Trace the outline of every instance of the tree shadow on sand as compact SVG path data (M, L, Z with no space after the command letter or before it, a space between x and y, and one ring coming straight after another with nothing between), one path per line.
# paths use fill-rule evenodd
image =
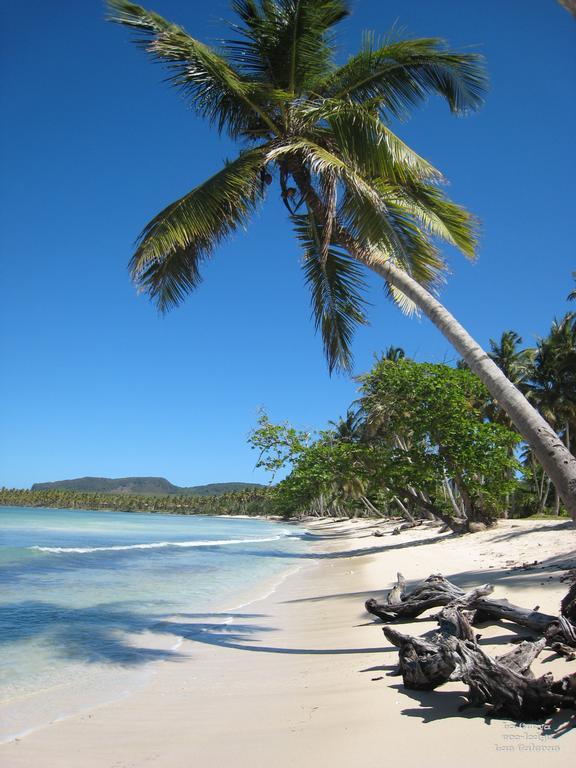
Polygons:
M69 608L53 603L38 601L27 601L0 607L0 622L5 629L0 644L19 643L39 639L60 658L92 664L110 664L131 669L153 661L181 661L190 655L167 648L144 647L138 636L180 639L184 638L192 642L238 650L262 653L312 655L348 655L384 652L391 650L386 648L296 648L262 644L262 637L276 628L250 621L265 618L266 614L230 612L163 614L151 615L135 610L136 604L127 601L101 604L87 608Z

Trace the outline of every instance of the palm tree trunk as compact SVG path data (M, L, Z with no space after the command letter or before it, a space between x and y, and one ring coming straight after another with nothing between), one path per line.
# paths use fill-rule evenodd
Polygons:
M383 258L377 261L372 255L364 254L361 249L355 248L353 255L374 271L409 297L429 318L462 356L473 372L480 378L497 402L506 412L520 433L533 449L536 456L551 479L572 518L576 523L576 460L548 424L519 391L506 377L481 347L443 305L415 280L401 269Z
M393 500L397 505L408 522L413 524L415 521L413 517L407 508L398 497L397 495L393 496Z

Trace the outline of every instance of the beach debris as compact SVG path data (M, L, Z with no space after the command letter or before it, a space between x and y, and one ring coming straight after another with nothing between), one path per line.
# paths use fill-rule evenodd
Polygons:
M387 622L399 619L413 619L431 608L442 607L456 602L462 605L466 605L483 595L489 594L493 591L493 587L487 584L482 587L478 587L468 593L456 586L439 574L431 575L423 582L408 593L405 590L405 581L402 575L398 574L397 583L389 593L383 602L379 602L375 599L369 599L365 605L367 611Z
M399 572L396 582L383 601L367 600L366 609L388 623L397 620L414 619L429 608L442 607L435 617L439 628L420 637L405 634L388 625L382 628L387 640L399 650L399 670L406 688L418 690L433 690L447 682L462 681L468 686L467 703L463 707L490 707L492 713L523 720L545 717L559 709L576 709L576 672L555 681L550 672L536 679L531 670L532 663L546 647L570 660L576 659L576 625L573 621L573 614L576 609L576 583L562 601L559 617L541 613L538 606L532 610L513 605L508 600L487 598L494 588L487 584L465 591L439 574L434 574L408 592L404 577ZM499 619L508 620L539 635L538 639L521 639L510 651L492 658L479 646L480 636L474 632L473 625Z
M421 519L417 519L419 520L414 520L410 522L407 522L397 527L392 531L392 535L398 535L402 532L406 530L421 526L425 522Z
M488 529L488 527L485 523L481 522L470 522L468 525L468 533L477 533L482 532Z

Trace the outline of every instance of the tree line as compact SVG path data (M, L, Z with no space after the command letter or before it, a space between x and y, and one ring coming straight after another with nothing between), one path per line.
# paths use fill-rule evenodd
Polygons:
M189 515L264 515L271 511L268 499L270 493L268 488L253 488L212 496L171 495L149 496L138 494L119 494L79 492L67 490L36 490L1 488L0 493L0 505L73 509L100 510L108 510L120 512L140 512Z

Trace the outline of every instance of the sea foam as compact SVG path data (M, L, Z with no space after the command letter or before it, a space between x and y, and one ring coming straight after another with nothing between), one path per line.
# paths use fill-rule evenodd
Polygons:
M176 541L172 542L168 541L126 545L115 545L99 547L59 547L35 546L29 547L29 549L49 553L65 553L85 554L97 552L137 550L156 549L170 547L181 547L186 548L199 547L220 546L240 544L270 542L280 540L283 536L273 536L275 537L211 540L183 541Z

